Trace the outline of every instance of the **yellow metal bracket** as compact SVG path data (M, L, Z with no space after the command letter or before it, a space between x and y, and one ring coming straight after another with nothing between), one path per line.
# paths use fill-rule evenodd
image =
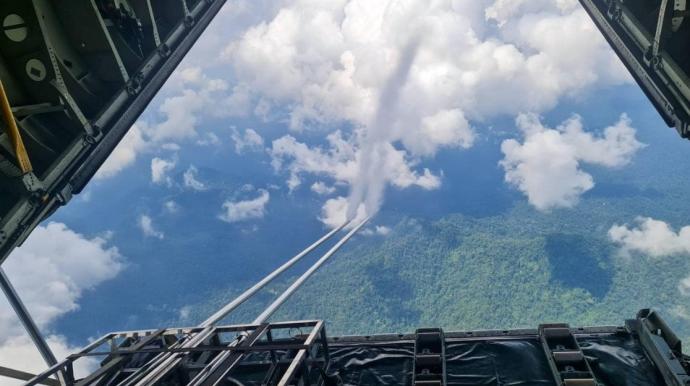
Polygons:
M5 122L7 133L11 142L20 168L23 174L31 173L33 170L28 154L25 147L18 127L11 109L10 103L1 80L0 81L0 106L1 104L3 118Z

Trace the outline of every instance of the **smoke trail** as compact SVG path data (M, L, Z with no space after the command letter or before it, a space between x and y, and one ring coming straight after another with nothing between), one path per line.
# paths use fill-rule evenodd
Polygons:
M348 220L355 218L360 205L364 204L367 214L372 217L380 208L387 182L381 172L385 167L387 155L391 148L389 141L398 112L401 92L407 82L411 69L417 55L420 42L419 38L413 37L402 51L395 71L386 82L379 98L379 105L376 113L371 123L366 129L361 139L357 179L353 182L349 199L347 216Z

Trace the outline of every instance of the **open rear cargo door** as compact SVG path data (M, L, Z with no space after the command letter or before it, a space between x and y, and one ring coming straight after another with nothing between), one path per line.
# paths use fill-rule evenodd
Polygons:
M690 72L690 12L688 0L579 0L603 34L657 109L669 127L675 127L682 137L690 139L690 80L687 76Z
M0 123L0 265L15 246L24 240L40 221L80 192L127 132L149 102L223 5L226 0L1 0L0 5L0 79L4 85L3 99L11 110ZM30 159L30 165L19 161L23 155Z

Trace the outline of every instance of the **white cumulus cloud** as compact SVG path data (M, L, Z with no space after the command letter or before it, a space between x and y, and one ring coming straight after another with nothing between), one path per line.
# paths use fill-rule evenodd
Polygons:
M640 217L636 219L636 226L632 227L625 225L613 225L608 232L609 238L621 247L622 251L626 253L633 252L639 252L657 258L671 255L682 254L690 254L690 226L683 227L677 232L666 222L646 217Z
M7 274L38 325L48 337L48 342L58 358L62 358L78 349L69 345L63 337L51 333L50 328L51 323L61 316L79 308L78 301L82 294L101 283L114 277L123 269L124 259L115 247L109 246L106 239L98 237L90 239L69 229L64 223L50 223L44 226L38 226L21 247L15 250L3 266ZM46 366L30 341L8 303L0 299L0 362L5 366L36 373L45 370ZM81 363L82 368L94 363Z
M222 143L220 139L215 133L211 132L206 132L196 143L200 146L220 146Z
M679 284L679 289L681 293L685 296L690 296L690 276L688 276L688 277L682 280ZM690 320L690 316L686 319Z
M270 199L270 195L268 191L263 189L258 189L259 196L252 199L241 201L226 201L223 205L223 213L219 216L221 220L231 223L248 220L263 218L266 212L266 207Z
M633 251L639 253L655 258L661 258L667 256L684 254L690 256L690 226L685 226L676 231L666 222L647 217L637 217L635 226L632 227L627 224L621 225L615 225L610 228L608 232L608 236L613 242L619 246L621 255L629 257ZM686 296L690 296L690 275L679 283L678 288L681 293Z
M317 181L311 185L310 189L314 192L320 195L328 195L332 194L336 191L336 187L330 186L325 183L321 181Z
M178 212L180 208L179 204L173 200L167 200L163 205L164 208L166 212L170 214L174 214Z
M133 164L136 160L138 154L146 149L148 145L142 133L140 125L135 124L125 135L118 145L95 174L95 179L106 179L114 176L124 169Z
M176 165L176 160L168 160L156 157L154 157L151 162L151 178L153 183L157 184L161 184L166 183L168 186L172 185L172 180L167 174L174 169Z
M301 184L300 174L312 174L329 177L337 181L351 186L360 181L363 173L361 169L366 169L369 180L377 180L381 183L376 184L377 194L371 202L374 213L383 193L382 189L387 183L401 189L415 186L428 190L437 189L441 184L441 178L426 168L419 171L413 169L418 160L411 158L406 151L397 149L390 143L386 142L375 143L372 148L363 149L359 146L356 137L344 138L339 130L327 136L328 147L309 146L290 135L285 136L273 141L270 153L272 157L272 163L276 170L287 169L290 173L289 186L292 190ZM361 164L369 165L373 162L377 164L377 168L371 169ZM364 159L364 154L368 155L369 159ZM372 214L371 209L368 213Z
M362 234L368 236L372 236L377 235L382 236L386 236L390 234L392 230L388 227L386 226L382 226L376 225L373 229L369 228L365 229L366 230L361 231Z
M195 166L191 165L183 174L183 182L185 187L198 191L202 191L207 189L206 184L199 180L197 174L198 174L198 170Z
M608 167L618 167L628 164L635 153L644 146L635 137L635 131L626 115L622 115L617 123L603 130L603 135L597 136L585 131L580 117L576 116L566 121L554 129L546 127L540 122L539 117L533 114L522 114L517 118L516 122L524 137L523 143L513 139L503 141L501 149L505 156L500 163L505 171L505 181L514 186L527 195L529 202L539 210L547 210L559 207L570 207L576 204L583 193L593 188L594 184L593 177L581 169L581 164L590 164Z
M329 227L331 228L335 228L343 224L348 221L348 211L349 205L347 197L338 197L336 198L328 199L322 208L319 220ZM354 227L366 218L367 214L364 204L360 204L356 213L356 214L348 225L348 229Z
M141 215L138 220L137 224L145 237L151 237L160 239L164 239L164 233L160 231L154 226L153 221L151 217L147 215Z
M337 175L336 181L351 186L351 216L363 202L371 215L379 208L386 186L436 188L441 184L442 170L427 170L420 166L441 148L469 148L481 134L476 125L497 117L527 111L542 112L554 108L562 98L585 95L595 88L625 83L632 80L583 9L573 0L400 1L340 0L329 1L295 0L274 3L242 1L220 14L216 28L227 32L228 39L210 38L171 79L154 118L141 127L145 141L157 144L197 138L200 125L208 118L252 115L260 120L286 123L293 132L273 143L273 158L288 171L286 182L292 191L302 183L301 173ZM297 150L299 134L305 130L327 130L340 126L347 149L337 148L340 142ZM237 153L263 147L263 139L255 131L233 132ZM300 156L328 157L324 166L308 165ZM280 154L280 145L290 146L301 154ZM586 177L580 176L579 186L587 186Z
M263 149L264 144L264 140L262 136L258 134L255 130L251 129L246 129L244 133L240 133L237 129L233 129L231 137L234 142L235 150L236 154L241 154L247 151L259 151Z
M441 183L437 172L413 169L422 157L432 157L442 147L466 148L472 146L477 134L470 122L526 111L544 111L552 108L564 97L583 94L594 88L629 82L630 78L585 12L573 0L497 1L458 2L449 0L430 2L422 0L392 1L345 0L315 3L308 0L296 0L285 3L271 18L248 29L241 38L227 45L223 55L232 66L239 83L261 110L263 116L282 115L296 131L345 123L353 124L353 135L340 135L348 139L348 155L330 141L329 148L298 148L299 141L289 136L273 144L274 157L291 144L295 163L288 164L290 188L298 187L301 173L340 175L336 179L352 185L351 215L362 201L371 213L378 209L387 183L399 187L420 186L433 189ZM311 162L318 159L327 161L319 166Z
M179 149L179 145L170 141L181 141L199 138L199 124L207 117L225 117L233 111L228 101L230 97L226 95L229 91L228 81L207 76L200 66L183 66L174 72L161 93L167 96L160 104L153 107L157 110L159 119L142 119L133 126L96 174L96 178L103 179L112 177L133 164L139 154L174 147ZM196 142L201 145L216 145L220 143L220 139L213 133L206 133Z

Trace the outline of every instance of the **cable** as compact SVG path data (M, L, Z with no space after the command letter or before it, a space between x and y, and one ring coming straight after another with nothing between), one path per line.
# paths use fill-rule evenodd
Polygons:
M303 257L326 241L348 224L347 222L346 222L328 233L311 245L265 277L225 306L212 315L205 321L198 326L201 327L206 327L215 324L269 283L284 271L288 269L296 263Z
M272 272L215 313L198 326L204 328L204 330L180 346L184 348L194 347L201 343L211 331L212 326L214 325L272 281L279 275L292 266L305 256L330 238L350 222L347 222L332 230ZM128 385L148 385L153 384L178 364L181 360L181 356L174 356L169 353L159 354L158 358L154 359L155 363L150 370L133 377L124 384Z
M311 275L312 275L336 252L362 227L369 221L370 217L367 217L338 242L311 267L301 276L268 307L251 323L257 325L265 322Z

